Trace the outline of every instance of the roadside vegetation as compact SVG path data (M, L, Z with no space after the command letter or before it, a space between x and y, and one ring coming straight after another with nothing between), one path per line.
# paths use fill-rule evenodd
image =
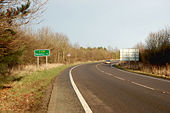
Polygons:
M63 70L76 62L80 62L95 61L101 60L119 58L119 53L118 49L113 49L110 47L107 49L103 47L96 47L92 48L90 47L84 48L76 44L71 44L68 37L64 34L53 32L50 28L46 27L40 29L36 31L28 27L30 25L39 23L41 15L45 12L45 6L48 1L49 0L0 0L0 111L13 112L19 113L20 112L36 112L37 108L42 109L41 103L41 99L44 94L46 87L57 74ZM45 63L45 58L43 57L40 58L40 68L36 68L36 57L34 57L34 49L50 49L50 57L48 57L48 67L52 66L50 69L42 68ZM46 105L45 109L48 107Z
M131 69L131 71L137 72L153 76L155 76L163 78L170 78L170 30L168 27L157 32L153 32L149 34L149 35L145 41L145 43L139 43L134 47L139 49L139 55L140 61L135 64L135 62L131 62L130 64L127 62L123 62L120 64L119 64L121 68L128 69L128 70Z
M14 112L18 113L23 112L39 112L44 113L47 111L47 107L49 99L49 98L45 100L47 101L42 100L42 98L46 90L48 84L53 80L55 76L61 72L63 70L69 67L71 65L58 65L58 66L51 68L47 70L39 70L34 72L22 74L18 74L17 76L9 76L5 79L8 79L8 81L5 80L6 82L0 91L0 111L5 112ZM49 97L51 92L48 93Z
M163 71L160 69L155 69L156 72L154 73L151 72L152 68L151 70L149 66L149 68L147 67L145 67L145 70L141 70L135 67L135 68L131 67L136 65L131 64L131 66L126 64L125 64L121 64L117 65L114 65L115 67L123 70L136 73L141 74L148 76L157 77L158 78L169 79L170 81L170 76L165 76L167 75L162 73L162 74L155 73L159 71L159 72ZM165 73L169 73L170 71L170 70L167 70L163 69ZM164 66L163 68L165 68Z
M39 23L41 15L45 12L45 6L48 0L0 0L0 111L21 112L35 112L37 108L41 108L41 99L45 91L46 87L57 74L71 65L77 62L97 61L109 59L119 59L119 50L115 48L109 47L108 48L102 47L88 47L86 48L82 47L78 44L71 44L68 37L65 35L60 33L54 32L49 28L47 27L42 28L36 31L28 27L28 25ZM160 31L155 33L150 33L145 43L146 44L140 43L135 47L140 49L140 63L134 65L127 66L127 63L120 65L132 69L168 77L170 76L170 29L164 29ZM50 49L50 57L48 57L49 67L52 66L50 69L42 68L45 63L45 58L43 57L40 58L40 67L41 68L37 69L36 64L36 57L34 57L34 49ZM45 110L48 107L44 107Z

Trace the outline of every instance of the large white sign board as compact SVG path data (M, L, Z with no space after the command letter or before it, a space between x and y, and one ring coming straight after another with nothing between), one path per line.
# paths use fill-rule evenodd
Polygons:
M139 49L121 49L120 52L120 60L123 61L139 61Z

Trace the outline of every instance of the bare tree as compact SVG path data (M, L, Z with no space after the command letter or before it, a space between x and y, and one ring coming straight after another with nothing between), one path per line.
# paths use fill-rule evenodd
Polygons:
M43 7L47 1L48 0L45 0L43 3L42 0L0 0L0 59L0 74L2 74L4 75L7 71L8 73L8 69L19 64L20 62L20 57L22 56L24 49L25 51L25 46L24 44L26 39L24 39L24 34L18 28L31 22L35 19L38 18L43 11ZM5 70L3 71L1 71L1 70Z
M35 19L37 19L44 11L43 7L47 2L47 0L41 1L43 0L0 0L0 28L8 28L21 26L29 23Z
M166 28L167 29L164 29L158 32L154 33L150 33L147 39L146 40L146 50L145 57L148 62L152 64L162 65L163 64L170 63L170 58L169 60L170 54L170 30Z

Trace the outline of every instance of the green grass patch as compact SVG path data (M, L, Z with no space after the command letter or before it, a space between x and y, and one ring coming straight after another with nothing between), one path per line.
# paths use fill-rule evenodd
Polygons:
M115 67L119 69L120 69L131 72L144 75L158 78L166 79L170 80L170 77L159 75L149 73L145 72L143 72L139 70L128 69L118 65L114 65L114 67Z
M33 109L41 103L41 100L40 100L43 95L43 91L44 92L46 87L60 72L69 67L73 65L63 65L58 67L57 67L46 70L33 72L29 74L25 74L16 76L14 77L12 76L0 78L1 83L0 96L0 106L4 106L2 107L0 107L0 111L6 110L7 111L29 111L29 109L33 108ZM9 88L2 88L7 85L6 84L10 86Z
M47 70L39 71L35 72L31 74L25 74L23 78L24 79L20 79L22 80L20 81L15 85L14 89L18 89L16 88L24 85L26 87L21 87L19 92L22 93L33 92L43 87L47 86L56 75L57 75L63 70L69 67L71 65L65 65L61 66Z

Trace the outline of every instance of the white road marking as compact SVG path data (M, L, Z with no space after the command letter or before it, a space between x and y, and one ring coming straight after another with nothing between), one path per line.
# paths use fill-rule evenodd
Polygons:
M113 76L112 74L108 73L108 75Z
M113 67L113 68L118 70L124 72L131 74L138 75L143 77L157 80L166 82L170 82L170 80L163 79L159 78L157 78L150 76L140 74L132 72L127 71Z
M151 87L140 84L129 80L127 80L125 81L127 81L133 84L146 88L152 90L157 90ZM116 78L120 80L124 80L126 79L120 78L122 77L115 76L110 73L104 72L105 74L110 75L111 75ZM100 64L96 65L96 67L99 71L103 72L103 70L99 69L98 66Z
M112 74L105 72L104 73L108 75L112 75Z
M71 73L73 69L74 69L79 66L74 66L76 67L71 68L69 72L69 75L72 86L78 97L78 98L80 101L86 113L93 113L88 104L87 103L78 89L74 81Z
M120 77L114 76L116 78L120 80L126 80Z
M114 76L113 74L105 72L98 67L100 64L97 64L96 67L97 70L104 73L108 75L111 75L113 77L118 78L116 79L127 81L131 83L139 86L142 87L152 90L161 92L161 93L170 95L170 92L161 91L160 89L156 89L145 85L141 84L128 80L121 78L117 76ZM140 75L140 76L149 78L158 80L163 81L170 82L170 81L156 78L147 76L134 73L125 71L117 68L115 69L119 70L123 72L126 72L132 74ZM114 67L113 66L113 68L114 68Z
M98 68L99 63L98 65L97 63L96 67L98 70L106 74L114 77L120 80L126 80L120 77L114 76L113 74L109 73L106 72Z
M155 89L141 84L134 82L130 82L132 83L139 86L152 90L156 90Z

